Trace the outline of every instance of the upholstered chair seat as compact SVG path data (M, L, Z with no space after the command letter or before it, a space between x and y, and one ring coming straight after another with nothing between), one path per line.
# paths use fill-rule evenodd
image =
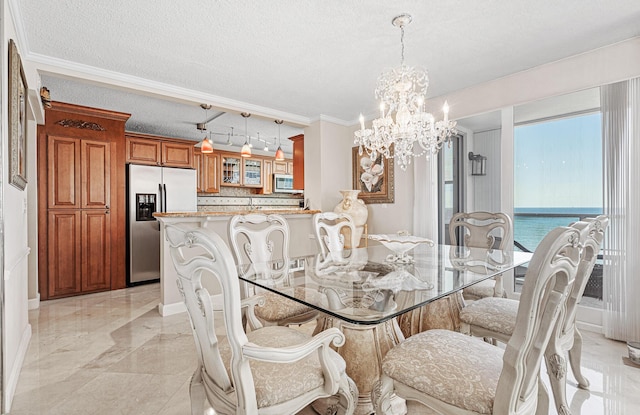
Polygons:
M350 415L354 413L358 388L346 372L346 362L333 348L344 346L345 336L336 328L330 328L311 336L295 329L280 325L264 326L254 312L267 301L260 293L241 300L241 281L230 250L218 234L208 229L184 227L179 224L168 224L165 228L170 247L171 258L178 274L177 284L186 306L195 342L198 363L190 382L191 415L204 415L207 404L219 415L270 415L295 414L317 401L324 406L328 401L327 414ZM222 296L211 296L207 288L216 282L220 287ZM245 331L245 321L249 329Z
M516 323L505 349L496 347L479 339L460 333L437 329L415 334L388 351L382 362L382 377L372 393L376 414L387 414L397 406L392 401L396 396L423 404L439 414L548 415L549 398L539 376L542 359L577 273L582 254L579 230L561 226L548 233L538 247L531 260L525 279L521 300L517 304Z
M502 350L480 340L470 341L468 336L452 331L436 329L423 332L412 336L388 352L384 360L383 372L392 379L433 398L459 408L478 413L489 414L493 413L493 403L499 378L502 370Z
M317 314L316 310L304 304L290 300L281 295L270 292L263 292L260 294L265 300L264 305L260 306L255 309L256 316L261 320L267 322L286 322L290 323L303 322L312 318ZM299 298L306 298L313 303L318 303L321 299L322 294L314 290L306 290L300 287L291 288L292 296ZM307 313L311 316L306 317Z
M503 297L505 294L502 285L501 281L497 281L494 279L489 279L475 284L468 287L463 290L464 299L468 301L472 301L476 299L491 297Z
M581 371L582 337L575 323L577 307L595 264L605 230L608 224L608 217L603 215L596 218L586 218L570 226L580 232L580 245L583 253L574 283L564 305L561 316L552 335L544 357L548 369L550 382L557 411L563 414L570 414L566 397L566 355L567 351L571 368L580 388L587 389L590 384ZM494 339L507 344L515 331L519 302L513 299L486 297L468 304L460 311L461 332L475 336Z
M460 315L461 321L469 325L485 328L493 332L504 334L507 338L511 336L514 330L519 303L517 300L503 298L487 297L481 300L475 301L467 305L461 310Z
M258 408L273 406L291 400L323 385L325 381L317 354L313 354L297 362L287 364L252 360L249 364L252 372ZM258 346L265 347L281 348L301 344L309 340L311 336L289 327L277 326L267 326L259 330L247 333L248 341ZM220 340L220 355L225 365L228 375L231 376L229 362L231 362L231 348L226 338ZM329 350L329 357L339 372L344 373L346 366L344 359L335 351Z

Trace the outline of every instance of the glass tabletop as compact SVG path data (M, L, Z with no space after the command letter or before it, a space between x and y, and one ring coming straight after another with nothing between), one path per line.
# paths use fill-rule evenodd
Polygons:
M426 244L419 245L406 256L399 257L382 245L374 244L368 247L346 250L342 253L331 255L318 254L294 258L284 265L281 260L266 264L242 265L238 266L240 279L258 287L307 305L332 316L354 324L379 324L396 316L526 263L531 259L532 254L515 251L492 250L443 245L430 246ZM284 266L285 278L271 279L271 269L280 275Z

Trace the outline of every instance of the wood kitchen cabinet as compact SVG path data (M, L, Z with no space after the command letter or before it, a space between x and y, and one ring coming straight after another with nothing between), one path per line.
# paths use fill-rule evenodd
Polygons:
M126 159L127 163L186 168L193 168L195 164L194 161L194 142L187 140L174 139L143 134L127 133L126 140Z
M304 135L300 134L289 138L293 143L293 188L297 190L304 190Z
M221 158L220 153L216 152L210 153L201 153L199 149L194 152L194 163L198 172L197 179L197 193L219 193L220 191Z
M272 163L273 163L273 173L276 174L293 174L293 161L289 160L285 160L279 161L274 160Z
M237 153L221 153L221 186L230 186L243 187L262 188L264 184L264 177L263 168L264 160L259 158L243 158Z
M41 300L85 293L124 288L126 284L125 176L125 161L124 124L130 115L61 103L53 103L52 108L45 111L45 126L38 126L38 230L39 284Z

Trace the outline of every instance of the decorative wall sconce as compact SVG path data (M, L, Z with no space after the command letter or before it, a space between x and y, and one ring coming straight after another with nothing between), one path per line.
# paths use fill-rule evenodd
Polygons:
M471 174L475 176L482 176L486 175L486 165L487 157L479 154L473 154L473 152L469 152L468 157L471 162Z

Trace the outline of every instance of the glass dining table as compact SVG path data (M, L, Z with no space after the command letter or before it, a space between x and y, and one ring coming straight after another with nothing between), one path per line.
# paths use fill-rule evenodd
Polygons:
M321 312L315 328L316 332L337 326L345 335L346 343L337 349L347 362L347 374L355 381L359 391L357 414L374 414L370 393L381 375L381 362L388 351L404 339L396 318L451 295L461 296L462 289L527 263L533 254L523 252L441 245L420 244L407 255L400 258L385 247L375 242L370 242L369 246L326 255L321 253L290 259L288 277L277 284L265 276L265 269L281 267L283 263L239 265L239 277L243 281L316 309Z

